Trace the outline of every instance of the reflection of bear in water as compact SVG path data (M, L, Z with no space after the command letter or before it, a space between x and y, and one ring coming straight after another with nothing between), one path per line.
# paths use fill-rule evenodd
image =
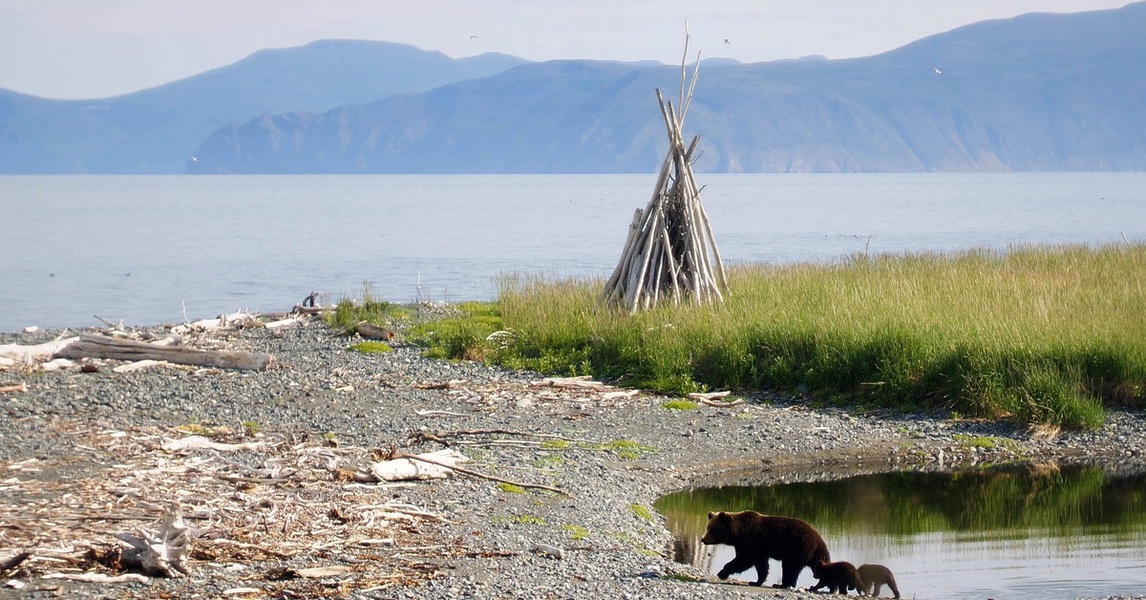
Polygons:
M851 562L840 562L820 563L812 566L812 571L818 582L809 590L816 591L822 588L827 588L829 592L837 592L845 595L850 589L855 590L861 595L865 595L864 582L855 566Z
M820 563L830 561L830 554L822 538L817 531L804 521L788 517L762 515L754 511L744 511L736 513L710 512L706 533L700 541L704 544L725 544L735 547L735 558L726 564L718 573L719 579L725 579L730 575L742 572L752 567L756 568L758 579L753 585L762 585L768 576L769 559L779 560L782 566L782 581L773 587L795 587L800 573L805 566L811 567Z
M900 594L894 577L891 571L885 566L877 564L865 564L858 567L858 572L864 584L865 591L870 595L879 596L881 587L885 583L889 586L896 599L900 598Z

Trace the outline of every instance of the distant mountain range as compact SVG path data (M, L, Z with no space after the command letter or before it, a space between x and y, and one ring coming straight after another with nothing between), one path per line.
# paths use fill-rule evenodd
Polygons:
M55 101L0 91L0 173L603 173L656 171L668 143L654 92L659 87L676 105L681 83L681 65L572 60L534 63L498 54L457 60L406 46L373 42L325 41L300 48L260 52L236 64L153 89L99 101ZM1107 171L1146 170L1146 19L1146 1L1119 9L1070 14L1034 14L970 25L875 56L843 60L816 59L743 64L727 60L703 61L684 130L702 136L695 168L707 172Z
M347 104L368 102L397 94L426 91L451 82L484 77L527 62L516 57L494 54L458 59L406 45L381 42L342 40L314 42L303 47L259 51L236 63L169 84L112 98L95 100L48 100L0 89L0 173L182 173L193 151L216 129L265 114L292 111L323 111Z

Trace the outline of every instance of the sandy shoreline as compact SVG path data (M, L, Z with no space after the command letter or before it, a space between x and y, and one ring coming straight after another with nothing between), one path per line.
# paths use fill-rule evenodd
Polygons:
M662 408L663 397L624 390L565 385L532 374L422 358L417 349L398 344L394 353L367 355L347 350L348 340L314 319L275 330L258 328L187 334L184 342L197 347L272 354L276 362L263 372L160 365L125 374L111 371L124 361L87 360L89 373L76 368L47 373L0 369L0 382L21 382L28 390L0 394L0 463L5 499L0 501L0 561L26 550L32 556L1 575L19 583L0 594L26 598L60 592L79 597L326 597L395 598L808 597L807 592L788 592L711 582L699 569L671 561L672 538L659 515L644 519L634 505L649 508L663 493L716 481L817 480L853 473L1022 460L1101 464L1146 471L1146 421L1139 412L1113 412L1101 430L1044 436L1003 424L948 420L927 415L854 414L838 409L812 410L787 396L758 394L734 406L675 411ZM186 516L195 533L187 577L111 584L44 578L51 574L118 573L107 554L117 546L116 533L146 531L172 510ZM478 474L422 482L375 483L360 480L386 453L436 451L449 447L469 457L465 467ZM956 434L991 435L1014 441L986 451L957 441ZM172 443L195 434L234 448L177 449ZM45 342L60 332L0 335L0 344Z

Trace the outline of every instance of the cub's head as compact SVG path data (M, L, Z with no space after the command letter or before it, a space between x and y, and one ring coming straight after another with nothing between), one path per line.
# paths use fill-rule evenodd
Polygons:
M732 544L733 519L731 514L726 512L708 512L709 519L705 533L701 540L702 543L707 545L716 544Z

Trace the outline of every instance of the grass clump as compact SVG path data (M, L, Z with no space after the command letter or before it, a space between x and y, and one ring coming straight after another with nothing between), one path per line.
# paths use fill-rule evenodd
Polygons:
M632 504L629 506L631 514L645 521L652 522L653 520L653 513L646 507L639 504Z
M553 452L544 452L537 456L533 461L534 466L541 469L551 469L559 467L565 464L565 460L559 453Z
M589 537L591 531L587 528L579 525L568 524L562 526L562 529L568 533L572 540L579 541L583 540Z
M801 389L815 402L843 402L905 410L944 410L977 418L1008 419L1063 428L1095 428L1103 422L1105 406L1144 406L1146 398L1146 290L1141 284L1146 244L1093 248L1082 246L1012 248L1006 252L978 250L954 254L859 256L830 264L740 266L729 270L729 289L723 304L696 307L686 302L631 314L600 304L601 281L503 280L496 304L486 308L498 321L479 331L437 332L439 346L456 358L476 346L482 359L516 368L535 369L548 374L584 375L679 396L709 389ZM493 347L484 338L495 331L510 331Z
M699 409L699 404L690 400L682 399L672 399L661 404L662 408L679 411L687 411Z
M614 440L603 444L599 444L596 449L612 451L618 458L625 460L638 460L642 453L647 453L656 452L655 448L644 446L634 441L628 440Z
M356 325L363 321L382 326L407 319L409 315L405 308L397 304L388 302L377 297L369 284L363 284L363 298L359 303L351 299L342 299L335 306L334 310L324 314L323 318L330 326L348 333L352 333Z
M467 302L457 306L454 314L415 325L408 333L409 340L426 348L425 354L433 358L455 358L467 360L484 361L492 357L493 351L499 347L498 336L490 337L494 333L501 330L502 320L499 313L499 307L493 303Z
M498 488L502 491L508 493L518 494L522 494L526 493L526 489L521 486L509 483L503 483L498 483Z
M176 426L175 429L183 433L211 438L218 438L230 435L234 432L230 427L223 425L216 426L197 422L193 422Z
M354 344L349 347L350 350L365 354L375 354L392 352L394 350L390 345L380 341L375 341L369 340Z
M1000 447L1011 450L1017 450L1019 445L1012 439L994 436L976 436L968 434L956 434L952 437L957 444L970 448L980 448L986 450L993 450Z

